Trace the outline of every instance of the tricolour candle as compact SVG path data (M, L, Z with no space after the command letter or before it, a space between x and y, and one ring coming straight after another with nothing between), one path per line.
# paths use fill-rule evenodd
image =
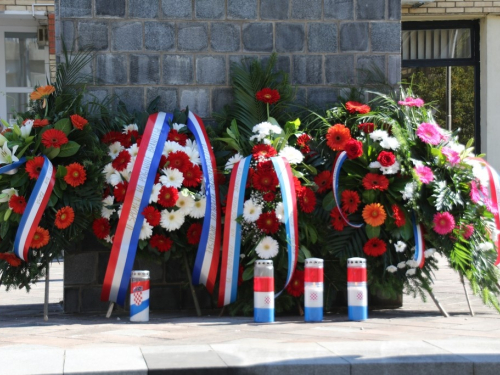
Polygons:
M310 258L305 260L304 297L304 315L306 322L321 322L323 319L323 293L324 285L323 281L324 271L324 264L323 259L315 258Z
M131 275L130 298L130 321L135 322L149 322L149 307L150 285L149 271L132 271Z
M368 309L367 288L366 279L367 281L366 264L366 259L362 258L348 258L347 263L348 276L347 279L348 301L348 316L349 320L359 321L368 319Z
M274 273L272 260L259 260L255 262L254 271L254 321L258 323L263 323L274 322Z

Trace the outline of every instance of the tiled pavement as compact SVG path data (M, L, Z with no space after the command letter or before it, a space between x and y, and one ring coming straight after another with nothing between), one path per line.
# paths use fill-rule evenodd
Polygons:
M48 323L42 319L43 282L28 295L23 292L0 290L0 374L182 374L325 374L378 375L407 374L500 375L500 315L483 305L477 296L471 296L476 317L470 316L459 278L442 262L442 266L437 275L435 293L449 314L449 318L443 318L430 298L427 303L405 296L403 309L371 311L367 322L350 322L344 314L325 315L324 323L306 324L298 317L277 318L277 322L272 324L254 324L252 318L207 316L201 318L152 313L150 322L146 324L131 324L127 316L114 314L110 319L94 314L63 314L58 303L62 298L62 280L62 265L54 265L51 274L50 294L51 312Z

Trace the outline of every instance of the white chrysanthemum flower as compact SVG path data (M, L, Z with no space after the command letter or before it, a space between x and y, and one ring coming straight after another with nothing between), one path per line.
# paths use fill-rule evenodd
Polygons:
M493 249L494 247L492 243L488 242L485 242L478 245L478 249L481 251L488 251Z
M153 186L151 194L149 201L150 204L154 202L155 203L159 202L158 201L159 193L162 186L160 183L157 183L153 185Z
M123 134L125 134L130 131L138 131L138 128L137 124L133 123L134 124L129 124L124 126L123 129Z
M262 206L258 204L256 204L252 199L248 199L250 200L245 201L243 209L243 217L245 221L250 222L255 222L260 216L262 212Z
M173 129L177 131L179 131L185 127L187 126L184 124L173 123L172 126Z
M270 122L263 122L256 125L252 128L252 132L262 137L263 138L272 134L272 133L277 134L281 134L282 130L279 126L271 124Z
M237 153L231 157L226 163L225 166L225 170L232 170L235 164L243 159L243 156L239 153Z
M114 203L114 196L110 195L109 194L102 202L103 204L101 212L101 216L109 220L111 216L116 210L112 208L111 209L106 206L112 206Z
M304 158L303 153L298 150L295 148L290 146L286 146L279 152L279 156L283 157L288 160L289 164L298 164L302 162Z
M374 169L378 169L382 167L382 166L378 161L374 161L369 164L369 168Z
M385 175L395 174L399 172L400 168L400 165L396 160L393 165L388 167L385 167L381 166L380 168L381 172Z
M387 137L380 142L380 146L386 149L397 150L400 146L400 144L398 140L394 137Z
M412 267L410 268L415 268L419 266L421 264L417 261L412 259L406 262L407 266Z
M383 130L375 130L371 133L370 134L370 138L375 141L382 141L388 137L388 135L387 131Z
M190 213L188 214L193 218L202 218L205 216L206 204L206 197L202 197L199 201L195 201Z
M14 194L15 195L19 195L19 191L13 188L3 189L0 195L0 203L8 202Z
M113 186L115 186L119 184L119 183L123 181L122 175L117 171L116 171L110 175L108 179L107 177L107 182Z
M161 218L160 225L165 229L169 231L173 231L178 229L181 227L185 220L185 216L179 211L173 211L175 210L170 211L166 209L161 212Z
M258 256L262 259L268 259L272 258L278 254L279 249L279 245L277 241L271 237L269 236L265 236L259 243L256 247L256 252Z
M412 268L406 271L406 276L412 276L416 274L416 269L414 268Z
M183 146L176 142L170 141L166 141L163 150L162 155L167 156L168 156L169 153L177 151L185 151Z
M124 148L121 144L120 142L115 142L111 144L110 143L109 148L108 155L113 159L115 159L118 155Z
M407 267L405 266L407 266L405 261L401 261L403 262L399 262L397 265L397 269L398 268L402 269Z
M133 158L137 157L139 149L138 145L135 142L131 147L127 149L127 150L131 156Z
M130 181L131 173L132 173L133 163L130 168L129 167L130 161L127 165L127 168L126 168L122 171L120 173L123 179L128 182ZM130 162L134 163L132 161ZM135 163L135 160L134 161Z
M278 202L275 209L275 213L278 219L281 223L285 223L285 214L283 202Z
M34 122L33 120L28 120L30 121L26 121L20 128L21 133L21 137L25 139L30 136L30 135Z
M102 172L105 176L106 180L108 180L111 175L117 171L113 168L112 163L108 163L103 169L103 172ZM108 183L110 182L108 181L107 181Z
M130 161L127 165L126 170L129 174L131 174L133 170L137 157L136 156L132 156Z
M410 200L414 198L413 197L415 190L417 186L416 182L411 182L406 184L402 195L402 198L406 200Z
M194 206L195 202L195 201L191 196L189 193L186 193L182 191L180 193L179 191L177 202L176 200L176 205L183 214L184 215L188 215L191 211Z
M160 177L160 181L164 186L169 187L174 187L178 189L182 186L182 181L183 183L184 178L183 174L177 169L167 168L162 170L163 174L165 175Z
M139 237L140 240L144 240L148 239L152 236L153 232L153 228L144 218Z
M436 249L434 248L429 248L431 249L427 249L424 253L425 258L428 258L433 256L436 251Z
M387 267L386 270L386 271L390 273L394 273L396 272L398 268L396 266L392 265L391 265Z
M407 246L403 241L399 241L395 244L394 244L396 252L404 252Z
M201 161L200 154L198 150L196 142L189 139L186 142L186 146L184 147L184 151L188 156L191 162L192 163L196 165L201 165Z

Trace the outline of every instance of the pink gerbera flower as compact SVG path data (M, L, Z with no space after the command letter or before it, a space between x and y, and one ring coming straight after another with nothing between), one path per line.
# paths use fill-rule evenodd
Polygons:
M437 125L429 123L421 123L418 127L416 132L417 136L421 139L421 141L428 144L435 145L439 144L442 139L442 134L441 130Z
M424 101L422 99L418 98L416 98L408 97L403 100L405 101L398 101L398 104L403 106L414 107L421 107L424 105Z
M485 202L486 207L488 211L495 215L498 213L498 209L490 199L486 199Z
M442 154L446 157L447 161L453 166L459 163L460 161L460 156L458 152L453 150L453 149L447 147L443 147L441 150Z
M436 213L433 220L434 226L433 228L435 232L439 233L437 234L445 235L449 233L454 229L455 225L455 221L452 215L448 212L443 212L445 213Z
M477 185L478 184L474 181L471 181L471 186L470 197L473 203L477 203L476 204L480 202L481 198Z
M434 175L431 169L428 167L421 165L414 168L414 169L419 179L423 184L427 184L434 180Z
M474 231L474 227L470 224L466 224L468 225L463 225L462 228L463 232L463 236L465 239L469 239L472 235Z

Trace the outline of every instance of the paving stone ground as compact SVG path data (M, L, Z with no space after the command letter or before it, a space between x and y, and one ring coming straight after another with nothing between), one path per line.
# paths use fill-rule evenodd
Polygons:
M101 314L64 314L59 303L62 299L62 263L52 265L50 286L50 316L48 322L42 321L44 282L34 287L30 294L15 290L7 292L2 287L0 294L0 374L106 374L198 374L296 374L401 374L411 371L417 374L439 374L500 375L500 315L482 304L481 300L469 291L476 317L470 316L463 289L458 276L441 260L441 267L436 275L435 294L451 316L444 319L430 298L427 303L405 295L402 309L370 311L369 320L362 322L350 322L344 313L326 314L324 322L316 324L304 323L301 317L279 317L274 324L254 324L252 318L219 316L215 314L201 317L172 314L152 313L149 323L138 324L130 323L127 315L114 313L109 320Z

